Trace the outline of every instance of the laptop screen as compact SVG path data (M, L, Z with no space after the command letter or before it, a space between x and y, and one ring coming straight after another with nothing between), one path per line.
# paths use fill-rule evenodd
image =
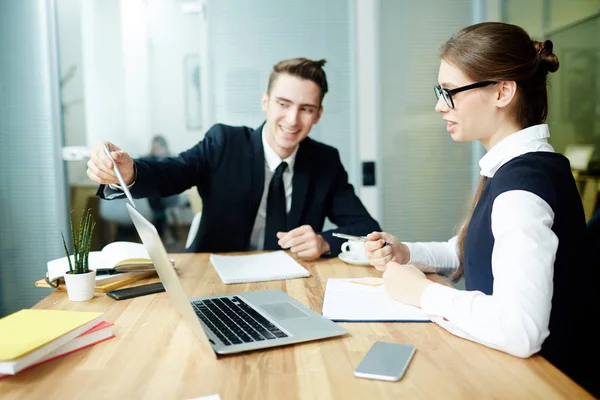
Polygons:
M173 306L179 312L190 328L201 340L203 347L210 349L213 359L215 355L201 324L196 315L190 302L189 298L186 294L175 269L172 265L169 259L168 254L160 237L155 227L135 209L129 204L125 204L136 229L155 267L160 279L164 286Z

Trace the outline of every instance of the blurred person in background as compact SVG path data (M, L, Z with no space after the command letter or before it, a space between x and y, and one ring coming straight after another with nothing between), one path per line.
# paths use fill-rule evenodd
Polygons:
M174 207L179 204L179 200L178 196L163 197L157 196L149 196L148 199L149 204L152 211L153 219L152 221L156 228L160 236L164 239L167 244L174 242L178 239L178 232L171 226L172 229L168 229L169 227L167 219L167 209L170 207ZM149 155L143 159L151 161L159 161L165 159L171 155L165 136L159 134L153 137L151 144L151 150Z

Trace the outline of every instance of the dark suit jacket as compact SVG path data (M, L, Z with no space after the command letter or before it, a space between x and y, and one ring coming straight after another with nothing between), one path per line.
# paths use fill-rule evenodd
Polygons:
M135 160L136 180L131 189L133 197L140 198L156 196L168 196L179 193L196 185L203 202L202 218L196 238L188 250L196 252L212 252L245 251L249 249L251 233L259 207L264 186L265 161L262 142L262 126L255 130L245 127L235 127L218 124L210 129L203 140L178 156L157 161L140 159ZM348 176L341 163L338 151L334 148L307 138L299 144L294 168L292 202L287 221L288 231L307 223L331 245L330 257L337 255L344 240L332 237L332 231L321 232L326 216L339 228L334 231L357 235L363 235L380 230L379 224L369 215L348 181ZM104 198L104 185L97 194Z

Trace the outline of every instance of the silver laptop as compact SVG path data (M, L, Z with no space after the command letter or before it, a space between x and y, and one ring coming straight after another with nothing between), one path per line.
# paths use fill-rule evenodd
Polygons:
M263 290L232 294L194 298L188 298L174 268L169 259L168 254L155 227L128 203L127 208L138 233L156 268L158 274L174 306L204 344L209 343L215 353L226 354L290 344L343 335L347 330L308 308L298 301L279 290Z

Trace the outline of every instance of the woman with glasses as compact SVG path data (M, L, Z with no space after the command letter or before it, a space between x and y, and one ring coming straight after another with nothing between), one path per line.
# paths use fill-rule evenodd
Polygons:
M586 307L591 298L590 275L592 271L581 257L586 250L586 227L583 209L568 160L555 152L548 142L549 130L544 123L548 109L546 82L548 73L556 71L560 66L551 41L535 42L520 27L501 23L480 23L459 31L442 47L435 110L440 113L452 138L459 142L480 141L488 152L479 162L482 178L470 211L457 236L447 242L406 243L385 232L371 232L365 245L371 264L382 271L387 293L393 299L422 308L437 323L454 334L519 357L528 357L538 352L588 389L592 383L579 359L592 343L590 329L586 331L584 323L590 318ZM423 272L432 272L450 275L456 280L464 276L466 290L459 290L429 281Z

